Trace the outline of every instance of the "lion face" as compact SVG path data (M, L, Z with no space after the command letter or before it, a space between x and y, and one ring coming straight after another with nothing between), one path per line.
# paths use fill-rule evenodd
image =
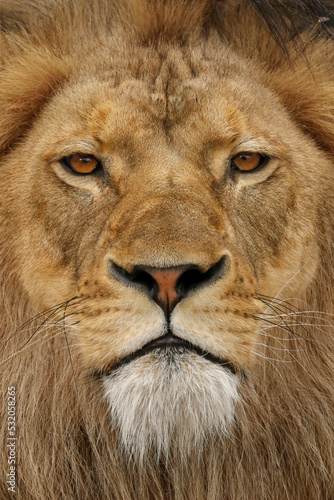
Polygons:
M188 451L204 442L209 433L229 432L239 400L238 392L243 373L250 377L261 349L257 320L265 309L258 295L286 297L304 292L314 275L318 249L310 236L314 234L317 208L312 201L320 198L322 180L316 173L317 162L322 161L326 175L326 160L298 128L275 96L261 83L261 73L254 77L250 67L225 49L223 60L213 62L204 53L210 51L210 41L204 49L137 48L130 63L122 54L109 68L95 64L94 53L81 72L73 75L64 88L54 95L32 128L24 145L16 147L18 170L12 173L18 195L25 200L19 213L21 279L35 306L44 309L69 299L75 304L67 318L84 367L102 379L113 422L119 429L124 448L142 457L148 446L166 454L171 444ZM25 248L35 248L28 267L24 262ZM21 166L21 156L29 159Z

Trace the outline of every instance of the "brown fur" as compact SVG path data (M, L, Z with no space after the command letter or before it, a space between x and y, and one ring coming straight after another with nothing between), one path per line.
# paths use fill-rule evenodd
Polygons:
M282 50L248 2L133 1L17 1L4 2L3 13L0 134L1 154L0 259L1 305L2 435L7 439L7 386L16 386L17 464L17 499L50 499L259 500L325 500L334 498L334 347L333 326L334 180L333 149L334 129L333 42L310 27ZM229 257L230 269L217 285L198 291L179 303L172 316L172 327L186 339L233 364L241 378L239 403L230 436L209 436L205 445L186 456L171 443L169 459L148 453L144 463L133 462L124 454L109 416L98 373L149 342L162 324L161 310L143 294L121 285L105 271L109 259L131 272L136 264L166 267L192 263L207 271L223 254ZM267 167L257 173L230 177L227 160L246 137L249 146L272 157ZM94 154L103 161L108 178L78 178L65 171L57 160L76 151ZM6 452L1 457L1 498L11 498L4 478L8 471Z

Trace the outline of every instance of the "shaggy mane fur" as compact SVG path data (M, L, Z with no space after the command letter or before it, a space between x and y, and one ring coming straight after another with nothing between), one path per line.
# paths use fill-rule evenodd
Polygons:
M171 457L167 463L148 457L144 466L128 463L110 426L106 404L101 395L102 388L82 368L79 355L62 326L61 317L77 307L71 301L32 319L36 314L18 276L19 261L11 201L12 187L0 169L0 187L2 199L0 209L0 302L2 390L1 419L2 436L7 439L7 387L16 386L17 470L16 499L21 500L85 499L132 500L330 500L334 498L334 340L333 329L334 307L334 219L333 176L324 187L329 202L319 215L324 224L314 236L320 248L317 276L305 295L296 298L291 307L301 309L296 320L297 344L281 329L274 329L254 369L254 379L244 385L241 395L243 402L231 438L222 437L214 444L208 441L201 456ZM94 47L102 46L111 33L118 33L117 43L130 46L133 40L145 46L154 45L159 39L180 46L206 39L213 32L239 54L252 61L254 71L261 72L263 80L277 95L293 119L317 146L327 160L332 158L334 141L333 28L333 5L331 1L295 0L282 1L204 0L49 0L3 0L2 7L0 102L0 153L4 159L24 143L36 118L50 99L84 66L85 55ZM6 487L7 455L2 454L0 499L13 498ZM282 355L274 357L275 349L283 349ZM278 305L277 314L284 312Z

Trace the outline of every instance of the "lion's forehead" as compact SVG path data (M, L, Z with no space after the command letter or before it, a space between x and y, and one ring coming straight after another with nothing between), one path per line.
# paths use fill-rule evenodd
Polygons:
M174 144L178 152L194 154L202 151L203 145L212 150L219 146L223 147L253 138L275 149L285 149L284 140L281 136L282 122L286 131L291 125L279 108L274 113L268 113L270 96L262 93L260 100L252 86L240 80L236 86L234 79L222 81L217 79L208 83L204 77L197 77L183 81L172 76L170 82L166 76L163 85L151 85L146 81L134 78L125 79L117 85L96 78L74 83L54 99L55 114L54 127L50 127L50 140L44 132L48 145L55 141L53 128L57 128L57 141L90 137L102 146L114 153L118 148L123 151L134 145L143 145L142 154L151 149L150 143L156 154L158 149L167 149L172 152ZM62 127L59 131L58 121L60 115L64 115ZM50 122L50 116L46 116L46 121Z
M236 61L234 55L226 55L218 61L213 61L201 50L188 52L168 47L168 50L157 49L133 49L132 58L113 55L101 65L91 57L84 68L78 73L73 69L72 77L55 100L55 104L63 114L70 115L70 121L82 128L85 125L105 140L129 133L133 135L161 131L165 134L173 135L174 130L177 135L198 134L198 138L209 135L217 139L220 134L229 137L248 132L253 136L260 134L259 123L263 124L260 132L265 133L270 124L271 134L276 127L277 116L273 124L271 111L274 97L262 84L260 78L255 78L252 69L245 66L242 61ZM280 103L275 102L275 115L279 114ZM95 59L101 61L99 54L94 55Z
M165 78L163 84L152 85L144 80L136 78L125 78L118 84L98 80L98 90L96 90L95 81L87 81L82 89L74 86L69 98L78 100L83 109L80 109L80 117L92 124L103 120L104 128L117 122L118 128L128 129L135 117L138 129L141 124L148 130L155 129L163 125L169 130L182 121L182 127L187 129L187 123L195 119L204 119L208 123L213 122L217 117L226 128L231 120L231 115L236 113L237 106L241 110L240 96L234 95L227 82L216 81L208 83L204 78L199 77L187 80L175 79L172 75L171 78Z

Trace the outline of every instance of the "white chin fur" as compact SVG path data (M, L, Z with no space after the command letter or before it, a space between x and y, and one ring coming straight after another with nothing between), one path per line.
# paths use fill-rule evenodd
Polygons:
M167 350L159 349L132 361L116 370L112 375L105 377L104 384L105 394L109 404L112 422L119 432L121 446L129 458L142 462L148 454L167 459L171 451L187 455L195 450L199 451L210 437L218 434L227 434L234 417L234 409L238 399L238 377L226 369L187 350L171 349Z

